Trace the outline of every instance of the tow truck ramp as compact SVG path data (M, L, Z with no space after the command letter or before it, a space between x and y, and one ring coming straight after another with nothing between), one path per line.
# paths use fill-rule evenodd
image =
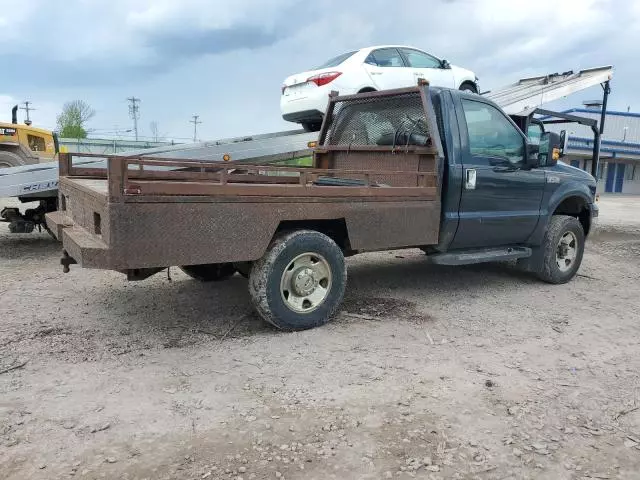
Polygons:
M215 162L223 160L223 156L228 155L231 160L244 160L251 163L277 161L304 156L311 153L307 143L317 140L317 132L308 133L300 130L294 130L244 137L239 137L206 142L133 151L126 153L132 157L186 159ZM540 106L593 86L604 83L612 78L613 66L603 66L574 72L572 71L522 79L513 84L482 94L495 102L509 115L526 115ZM0 197L31 197L56 196L58 185L58 161L39 164L0 169ZM104 160L87 159L86 163L95 166L105 165ZM81 160L76 160L76 165L80 165Z
M542 105L560 99L577 92L602 83L612 79L613 71L613 66L603 66L579 71L575 73L571 71L543 76L524 78L513 84L501 88L493 92L488 92L483 95L499 105L508 115L526 115Z
M306 132L299 130L282 132L183 145L178 145L126 152L124 155L132 157L186 159L208 162L223 161L223 156L228 155L228 159L235 161L240 160L267 162L297 158L312 154L307 143L317 140L317 132ZM0 169L0 197L29 197L56 196L58 185L58 162L49 162L40 164L29 165ZM106 161L88 157L84 160L80 159L74 160L74 166L106 167Z

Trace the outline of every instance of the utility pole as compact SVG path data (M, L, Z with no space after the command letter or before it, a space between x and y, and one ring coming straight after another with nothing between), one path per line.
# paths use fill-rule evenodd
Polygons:
M133 120L134 124L133 128L135 133L135 140L138 141L138 127L137 123L139 118L139 105L140 99L133 96L126 99L130 102L129 109L129 115Z
M31 125L30 115L30 111L32 111L36 110L36 109L29 106L33 104L29 101L24 101L26 102L23 102L24 107L19 108L26 111L26 117L25 124L27 125Z
M194 143L197 142L197 125L202 123L202 121L199 121L199 115L193 115L193 120L189 120L191 121L189 122L194 124L194 135L193 139Z

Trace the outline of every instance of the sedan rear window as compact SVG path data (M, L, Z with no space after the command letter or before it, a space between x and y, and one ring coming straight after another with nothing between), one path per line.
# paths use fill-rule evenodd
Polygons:
M327 68L332 68L337 66L341 64L356 53L358 51L354 51L345 53L335 57L329 60L320 66L313 69L315 70Z

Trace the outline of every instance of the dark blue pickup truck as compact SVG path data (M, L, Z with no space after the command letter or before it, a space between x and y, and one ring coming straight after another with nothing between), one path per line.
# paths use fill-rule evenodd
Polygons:
M489 100L476 94L421 85L412 88L345 96L332 95L314 151L314 166L252 165L232 161L206 162L138 157L109 157L107 170L74 166L72 155L60 155L60 211L47 214L47 226L64 245L62 263L66 272L71 264L120 271L130 280L142 280L170 266L179 266L188 276L201 281L224 280L237 272L247 277L250 299L262 318L285 330L298 330L321 325L330 319L341 303L347 280L345 257L363 252L407 248L421 248L433 263L451 265L513 260L548 283L569 282L581 265L586 240L597 212L594 177L580 170L557 162L563 155L563 135L544 131L544 123L533 115L511 118Z
M425 249L437 263L462 264L519 257L519 262L548 282L563 283L571 279L579 268L584 250L584 242L591 229L593 220L599 213L595 202L596 181L589 173L557 161L562 154L563 139L551 132L545 133L543 124L531 116L509 117L493 103L481 96L448 89L432 89L431 94L436 116L441 125L450 127L439 130L446 160L442 180L442 220L439 244Z

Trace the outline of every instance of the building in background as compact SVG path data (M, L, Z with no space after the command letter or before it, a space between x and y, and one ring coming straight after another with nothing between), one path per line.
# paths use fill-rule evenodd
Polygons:
M605 193L640 194L640 114L631 112L607 111L605 123L605 128L601 143L600 161L598 172L598 192ZM593 133L588 126L576 124L547 125L548 130L559 132L564 129L567 133L568 140L563 161L575 167L591 172L591 156L594 142ZM564 112L595 119L599 121L601 113L601 102L585 102L585 108L570 109Z

